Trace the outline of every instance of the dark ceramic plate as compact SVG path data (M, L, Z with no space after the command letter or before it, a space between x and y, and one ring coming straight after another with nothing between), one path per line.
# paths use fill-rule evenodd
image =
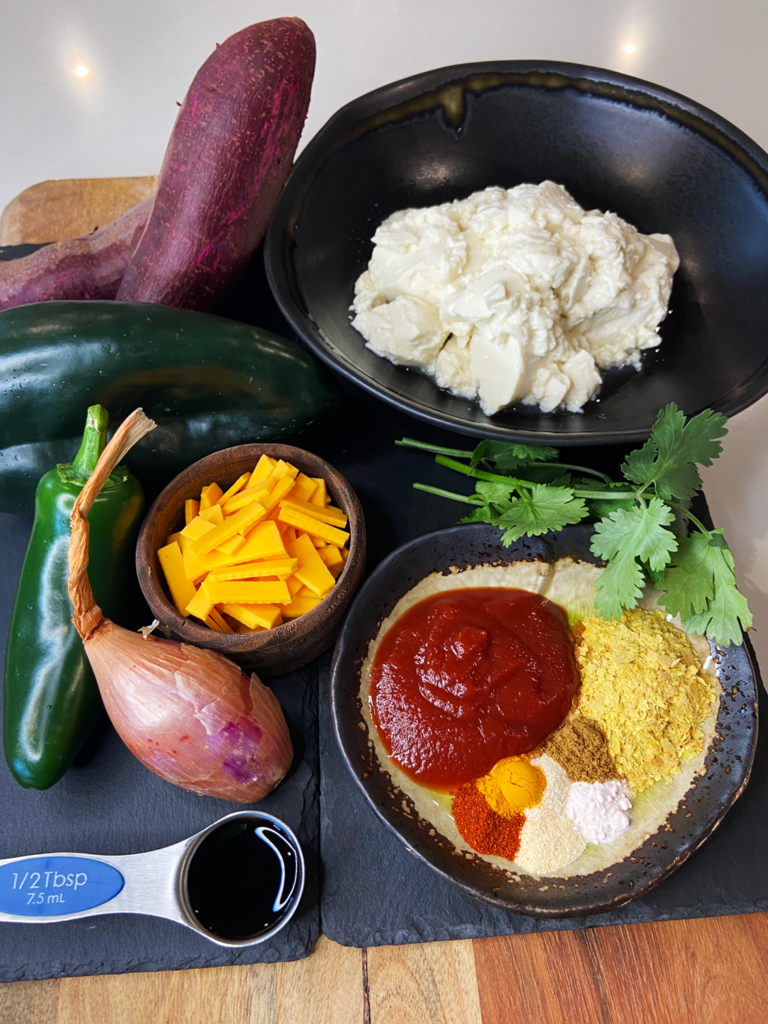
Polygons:
M525 875L511 876L478 857L467 858L416 813L410 801L397 787L372 750L361 711L359 672L370 641L402 595L428 574L453 567L541 558L551 561L569 555L584 561L596 561L589 552L590 527L568 527L559 533L503 548L497 528L483 525L467 525L430 533L402 546L378 566L353 603L336 646L331 679L331 702L334 727L346 764L376 814L412 852L446 880L480 900L511 912L544 917L567 917L601 912L618 907L647 892L683 863L717 826L747 784L757 738L757 709L754 670L746 646L730 646L722 658L718 671L722 691L714 740L706 756L706 774L697 777L681 803L668 819L668 829L653 835L620 863L588 875L543 880Z
M270 225L266 249L267 273L277 301L294 328L318 356L378 397L424 420L475 435L563 445L637 441L647 437L659 409L673 400L689 415L709 406L732 416L768 391L768 156L737 128L693 101L655 85L605 70L543 61L512 61L454 66L435 70L381 88L351 102L334 115L299 156ZM599 401L589 403L582 414L544 414L523 405L489 419L477 405L444 392L421 373L395 366L367 350L348 317L356 280L369 261L375 227L395 210L450 201L491 185L508 187L549 178L565 186L584 207L614 211L644 232L671 233L682 258L659 348L645 352L640 372L627 367L606 373Z

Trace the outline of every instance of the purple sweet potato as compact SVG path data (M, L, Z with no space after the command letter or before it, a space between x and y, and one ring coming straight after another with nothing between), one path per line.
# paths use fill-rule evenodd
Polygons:
M65 299L114 299L127 266L147 223L153 202L151 197L138 204L111 223L86 236L50 244L26 257L0 263L0 310L34 302Z
M262 238L290 170L308 108L315 63L315 42L310 30L299 18L278 18L250 26L226 39L200 68L182 104L165 155L152 214L117 293L118 300L148 302L209 311L246 266Z

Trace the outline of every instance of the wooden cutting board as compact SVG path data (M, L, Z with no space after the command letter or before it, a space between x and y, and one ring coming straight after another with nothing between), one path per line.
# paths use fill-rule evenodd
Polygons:
M157 175L139 177L126 177L54 180L38 183L26 189L9 202L0 216L0 246L57 241L88 234L98 227L104 226L156 191Z

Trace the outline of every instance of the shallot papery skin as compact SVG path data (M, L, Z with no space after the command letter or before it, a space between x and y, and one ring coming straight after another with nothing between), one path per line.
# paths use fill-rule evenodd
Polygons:
M254 675L248 676L240 667L217 653L172 641L140 636L103 619L85 641L87 655L95 673L106 710L116 730L133 754L149 769L167 781L195 793L243 803L259 801L281 781L292 762L293 750L285 718L276 696Z

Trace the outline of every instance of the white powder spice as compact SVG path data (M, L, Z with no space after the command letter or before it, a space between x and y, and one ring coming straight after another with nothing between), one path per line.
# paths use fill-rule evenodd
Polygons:
M545 773L546 787L541 803L525 812L526 820L521 835L520 849L515 859L515 865L527 874L548 874L558 871L580 856L586 847L586 841L566 814L565 808L572 785L562 767L546 754L531 760L531 764L539 767Z
M624 780L613 779L606 782L585 783L581 781L572 783L565 807L565 813L588 843L601 844L610 843L629 828L630 820L628 812L632 807L629 788Z

